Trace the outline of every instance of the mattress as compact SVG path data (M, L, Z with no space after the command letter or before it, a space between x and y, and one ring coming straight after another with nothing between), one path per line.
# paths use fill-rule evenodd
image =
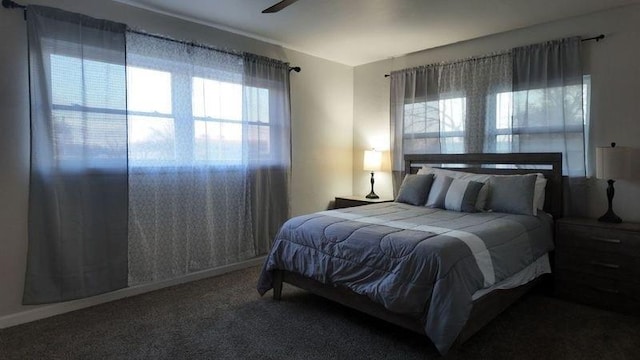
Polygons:
M283 225L265 262L258 284L258 290L262 295L273 286L272 271L277 269L290 271L329 285L345 287L382 305L390 311L419 319L424 325L426 333L441 353L446 353L466 323L471 311L474 295L480 291L507 284L507 280L525 269L553 249L552 232L552 219L542 212L536 216L487 212L477 213L456 212L397 203L382 203L343 209L326 211L292 218Z

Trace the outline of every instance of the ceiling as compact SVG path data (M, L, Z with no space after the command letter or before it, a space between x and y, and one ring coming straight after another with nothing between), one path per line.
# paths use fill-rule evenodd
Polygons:
M262 10L274 4L279 0L115 0L127 4L184 18L280 45L325 59L353 66L359 65L426 49L506 31L639 2L640 0L307 0L300 0L280 12L272 14L261 14Z

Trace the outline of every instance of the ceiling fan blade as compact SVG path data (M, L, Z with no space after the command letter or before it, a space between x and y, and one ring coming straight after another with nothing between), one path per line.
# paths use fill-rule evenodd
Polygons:
M296 2L298 0L282 0L274 5L262 11L262 13L275 13Z

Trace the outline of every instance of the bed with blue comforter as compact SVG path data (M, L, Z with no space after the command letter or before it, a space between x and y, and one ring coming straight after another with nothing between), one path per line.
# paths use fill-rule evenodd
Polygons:
M553 249L552 232L552 220L544 211L535 216L487 212L479 213L464 213L397 203L382 203L351 208L326 211L293 218L286 222L277 235L259 280L258 291L263 294L273 287L272 271L276 269L290 271L323 283L347 288L358 294L364 295L393 312L421 319L424 324L424 330L442 354L449 349L466 323L472 308L472 295L478 290L489 287L520 271Z
M512 293L487 290L536 263L553 249L553 218L548 212L557 216L557 210L561 211L561 154L474 154L468 155L428 155L438 161L484 160L540 163L544 160L551 160L553 170L544 171L549 180L545 210L532 215L524 215L493 211L461 212L395 202L382 203L320 212L291 218L279 230L261 273L257 289L261 295L274 287L274 297L279 298L283 274L292 274L304 280L308 279L321 286L318 294L427 335L443 355L468 332L472 334L496 316L524 292L513 298ZM344 291L360 300L345 302L326 293ZM417 172L411 167L425 156L407 156L407 174ZM489 292L478 300L501 297L498 302L486 301L489 305L480 304L474 294ZM371 311L362 308L362 299L383 309ZM293 284L313 291L314 287L302 286L300 280L288 281ZM520 174L527 172L517 168L509 172ZM493 173L503 174L503 169L495 169ZM405 325L404 319L411 319L410 326ZM401 317L401 322L394 320L396 315Z

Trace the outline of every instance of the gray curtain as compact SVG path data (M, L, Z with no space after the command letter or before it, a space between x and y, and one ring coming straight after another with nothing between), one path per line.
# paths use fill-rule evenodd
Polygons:
M28 258L23 303L28 304L48 303L85 297L114 290L127 286L127 133L126 110L125 25L45 7L28 6L29 65L31 100L31 161L29 207L29 235Z
M291 137L289 64L252 54L244 54L243 90L244 94L243 110L244 116L249 122L248 131L255 145L249 146L250 156L249 155L250 203L254 245L257 254L266 254L270 249L279 228L290 216L289 189L291 162Z
M585 177L585 124L583 94L583 72L581 62L581 42L579 38L565 39L527 46L513 49L513 69L512 122L509 127L511 138L511 152L563 152L563 173L571 177Z
M574 37L521 47L513 49L513 66L512 121L509 127L510 147L511 152L561 152L563 156L563 175L567 176L564 182L564 207L566 215L586 215L585 211L588 207L585 202L587 198L585 139L586 111L584 79L581 58L581 38Z
M573 191L579 187L575 179L585 176L585 123L583 95L583 77L579 38L571 38L516 48L502 53L442 64L438 64L392 72L391 77L391 124L392 168L394 172L394 190L400 184L404 165L402 161L404 154L420 153L529 152L563 152L563 173L569 176Z

